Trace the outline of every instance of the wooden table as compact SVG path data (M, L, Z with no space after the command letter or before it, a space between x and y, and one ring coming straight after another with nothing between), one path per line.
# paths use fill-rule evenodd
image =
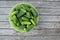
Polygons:
M60 0L24 0L18 1L20 0L16 1L0 1L0 40L60 40ZM35 6L38 11L39 15L39 17L38 26L34 28L34 29L29 32L23 33L18 32L13 29L9 23L9 19L8 21L9 17L9 12L10 10L15 4L23 2L23 1L28 2Z

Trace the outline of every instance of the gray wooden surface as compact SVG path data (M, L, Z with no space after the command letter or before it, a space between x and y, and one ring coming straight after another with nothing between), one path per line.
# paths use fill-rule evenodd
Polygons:
M4 0L6 1L2 0L4 1L0 1L0 40L60 40L60 0L24 0L12 1ZM8 19L10 9L16 4L19 3L24 2L22 1L27 2L28 2L35 6L38 11L39 15L39 17L38 26L31 30L30 32L22 33L14 30L9 23L9 19L8 21L9 17Z

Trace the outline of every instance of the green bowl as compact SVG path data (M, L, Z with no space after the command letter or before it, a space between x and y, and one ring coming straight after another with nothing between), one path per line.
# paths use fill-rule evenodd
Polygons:
M38 20L38 13L36 9L32 4L25 2L17 4L15 6L14 5L10 11L9 16L9 21L13 28L17 31L22 32L26 32L30 31L33 27L37 26Z

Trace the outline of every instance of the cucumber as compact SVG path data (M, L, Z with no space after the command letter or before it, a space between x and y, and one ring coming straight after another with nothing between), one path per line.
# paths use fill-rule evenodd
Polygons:
M22 23L23 25L27 25L31 24L31 23L27 21L23 21Z
M30 22L31 21L34 26L35 24L35 23L31 18Z
M37 17L37 15L36 11L32 8L30 8L31 11L34 17Z
M28 21L29 20L25 17L22 17L22 20Z

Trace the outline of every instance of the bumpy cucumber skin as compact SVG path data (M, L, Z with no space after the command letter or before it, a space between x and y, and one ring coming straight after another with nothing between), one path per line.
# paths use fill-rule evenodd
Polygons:
M27 32L30 31L33 27L37 26L37 23L38 23L38 13L35 7L31 5L30 3L27 3L27 2L22 2L22 3L17 4L16 5L12 7L11 11L10 11L10 13L9 13L9 21L12 27L13 27L16 31L19 31L19 32ZM17 9L21 9L23 11L23 14L20 13L18 17L20 16L23 15L23 17L26 16L26 18L29 18L30 19L31 16L31 19L30 22L26 22L26 23L23 22L23 24L28 24L28 25L26 25L27 28L25 28L25 26L23 26L18 23L21 22L22 24L21 17L20 19L19 22L17 22L17 24L15 24L11 20L11 16L15 14L19 14L16 12L17 10L20 11L20 10ZM31 7L30 9L25 6L26 8L25 9L23 5L27 5ZM29 14L26 15L23 15L24 13L29 13ZM22 7L23 9L20 8L21 4L23 7ZM32 16L30 15L29 14L32 14ZM26 11L29 11L29 12L26 12ZM16 26L16 25L19 25L19 26ZM14 14L12 14L13 12ZM28 17L27 15L29 15ZM35 20L35 18L37 19ZM27 20L29 21L28 19ZM22 5L22 4L24 4ZM30 11L30 10L32 10ZM31 13L31 12L33 12ZM33 16L33 15L35 15ZM34 19L32 20L32 19ZM15 10L14 10L15 9ZM26 9L26 10L25 10ZM29 10L28 9L29 9ZM14 12L15 12L15 13ZM30 12L30 13L29 12ZM33 14L32 13L33 13ZM21 14L21 15L20 14ZM23 18L24 19L24 18ZM31 22L31 23L30 22Z

